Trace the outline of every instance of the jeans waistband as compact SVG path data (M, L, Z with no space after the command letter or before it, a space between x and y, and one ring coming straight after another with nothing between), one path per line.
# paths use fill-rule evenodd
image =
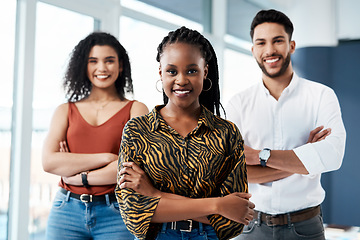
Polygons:
M115 193L100 195L79 194L78 194L71 192L70 193L70 197L77 199L83 202L83 203L96 202L104 202L104 204L107 200L107 195L110 202L116 201L116 198ZM67 194L69 191L63 188L60 188L60 192L64 193L62 194Z

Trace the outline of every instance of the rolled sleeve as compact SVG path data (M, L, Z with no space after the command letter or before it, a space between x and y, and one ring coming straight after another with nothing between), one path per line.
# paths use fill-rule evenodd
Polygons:
M309 143L294 149L294 152L304 165L310 175L337 170L341 167L345 149L346 133L341 116L341 112L338 100L332 89L327 89L323 94L321 103L319 110L318 120L315 126L323 126L331 129L331 134L321 141L313 143Z

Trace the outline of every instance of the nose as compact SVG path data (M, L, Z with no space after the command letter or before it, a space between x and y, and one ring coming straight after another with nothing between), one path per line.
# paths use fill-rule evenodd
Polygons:
M182 74L178 74L178 75L175 80L175 84L180 85L178 86L183 86L189 83L189 81L187 77L185 76L187 75Z
M97 67L99 71L104 72L107 70L106 64L104 62L100 61L99 60L98 65Z
M272 56L277 51L273 44L267 44L265 47L265 56Z

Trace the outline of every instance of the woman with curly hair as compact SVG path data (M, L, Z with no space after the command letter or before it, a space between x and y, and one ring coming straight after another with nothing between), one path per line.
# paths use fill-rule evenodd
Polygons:
M61 177L59 184L60 189L57 193L49 216L46 234L46 239L133 239L132 235L128 232L119 212L119 207L114 192L116 184L117 162L123 127L129 119L148 113L147 107L141 102L128 100L124 94L133 92L130 63L127 52L114 36L101 32L95 32L80 41L74 49L65 76L63 85L65 89L68 102L61 105L55 111L43 149L43 167L45 171Z

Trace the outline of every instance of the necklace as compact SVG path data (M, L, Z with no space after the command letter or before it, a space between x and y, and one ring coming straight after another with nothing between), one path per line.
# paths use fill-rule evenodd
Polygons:
M98 108L95 104L96 108L95 109L96 111L96 117L98 117L99 111L104 109L112 100L109 100L109 101L105 103L99 107Z

